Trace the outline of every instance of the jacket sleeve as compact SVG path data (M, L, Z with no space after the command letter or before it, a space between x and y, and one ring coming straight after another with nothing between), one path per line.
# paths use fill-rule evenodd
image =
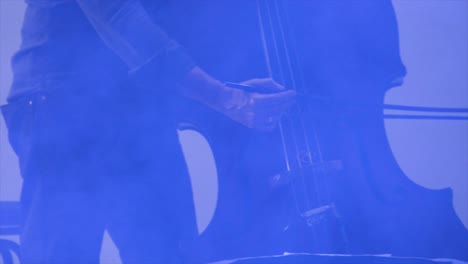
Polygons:
M178 81L190 70L195 66L191 58L185 51L182 46L168 36L151 18L142 5L139 0L76 0L84 13L94 27L101 38L107 45L111 49L128 65L130 75L145 76L151 75L152 78L162 78L168 81Z

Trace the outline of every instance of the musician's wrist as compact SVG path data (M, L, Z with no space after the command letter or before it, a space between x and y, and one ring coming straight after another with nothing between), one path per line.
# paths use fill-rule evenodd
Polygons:
M246 99L245 91L228 87L208 74L198 67L194 67L188 74L182 83L181 91L182 95L199 102L217 111L225 114L233 109L238 108Z

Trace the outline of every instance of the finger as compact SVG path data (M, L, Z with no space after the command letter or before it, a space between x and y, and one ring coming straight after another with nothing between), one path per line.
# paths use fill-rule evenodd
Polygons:
M255 114L252 112L237 111L233 111L227 115L233 120L249 128L254 128L256 122L255 121Z
M254 128L258 130L266 132L270 132L274 130L278 125L279 122L277 121L263 120L262 122L258 122L254 123L253 128Z
M255 114L256 118L260 118L265 117L263 118L274 117L279 117L283 115L291 106L291 105L284 104L279 106L266 108L264 107L260 108L258 107L255 109L251 109L247 110Z
M277 126L281 119L281 114L277 114L275 115L256 115L254 119L254 123L253 124L254 128L259 129L265 131L270 131L277 127Z
M270 78L258 78L256 79L252 79L244 82L242 83L248 85L253 86L259 88L260 93L263 90L267 92L273 92L284 91L286 88L282 85Z
M282 108L283 105L289 106L295 102L296 92L292 90L288 90L283 92L271 94L252 94L248 104L254 109L258 109L265 108L263 109L274 108Z

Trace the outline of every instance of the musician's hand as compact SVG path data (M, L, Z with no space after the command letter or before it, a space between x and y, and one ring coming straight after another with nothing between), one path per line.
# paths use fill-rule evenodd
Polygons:
M243 84L257 87L263 91L269 91L270 93L255 93L248 92L238 89L226 87L223 98L221 96L221 102L223 106L221 112L233 120L242 124L250 128L258 129L264 131L270 131L275 128L282 115L295 101L295 92L292 90L285 90L285 88L271 79L253 79L241 83Z
M295 92L291 90L285 90L282 86L270 79L254 79L243 82L243 84L256 87L264 93L251 93L238 89L227 87L215 79L198 67L194 67L187 75L178 88L181 94L187 97L200 102L220 112L233 120L251 128L267 131L274 129L285 110L294 103L295 96Z

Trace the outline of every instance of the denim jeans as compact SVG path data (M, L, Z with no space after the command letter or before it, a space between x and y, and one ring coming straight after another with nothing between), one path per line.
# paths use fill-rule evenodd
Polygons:
M10 142L19 159L23 180L22 200L24 215L24 226L21 241L23 263L97 263L104 230L108 230L120 251L122 259L127 263L178 263L178 242L195 234L194 211L189 178L177 137L175 122L166 106L169 91L164 89L175 85L161 85L176 82L193 66L191 59L176 42L169 38L149 16L140 1L124 0L120 1L94 0L26 0L27 6L22 29L21 47L12 60L14 78L7 105L2 109L8 128Z
M22 263L98 263L103 234L106 228L118 247L123 263L179 263L179 246L181 242L192 238L196 231L190 182L173 121L153 115L145 114L149 109L132 96L112 97L89 95L82 89L64 89L49 93L36 93L10 103L2 108L8 129L10 143L18 156L24 181L21 200L23 208L23 231L21 235Z

